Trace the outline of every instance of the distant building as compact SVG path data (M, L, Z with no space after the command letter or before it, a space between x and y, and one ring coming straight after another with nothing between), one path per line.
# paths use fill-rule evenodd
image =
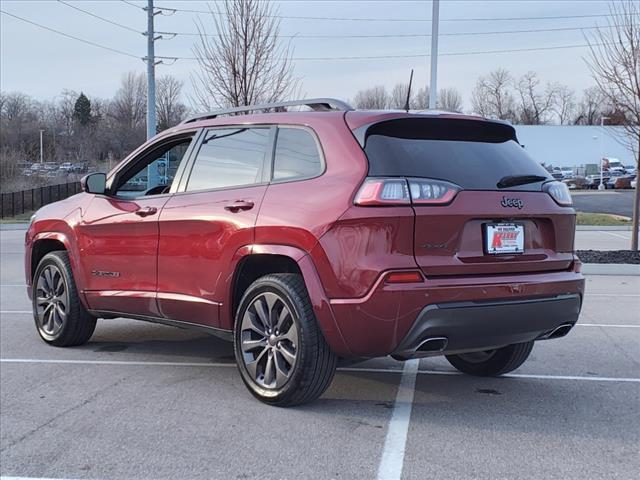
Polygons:
M618 158L624 165L635 165L634 154L617 139L626 134L623 127L537 125L514 125L519 141L530 155L539 162L556 166L576 167L591 164L598 165L602 157Z

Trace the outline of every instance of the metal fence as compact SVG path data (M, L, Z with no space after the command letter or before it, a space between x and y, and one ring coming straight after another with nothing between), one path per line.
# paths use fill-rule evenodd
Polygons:
M0 218L13 217L17 215L36 210L45 205L64 199L81 191L81 187L79 182L43 186L21 191L5 193L1 193L0 212Z

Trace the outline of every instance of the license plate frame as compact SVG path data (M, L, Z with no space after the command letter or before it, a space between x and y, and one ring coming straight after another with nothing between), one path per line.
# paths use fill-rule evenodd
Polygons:
M502 255L506 254L511 255L518 255L524 253L525 230L523 224L512 222L497 222L493 223L488 223L484 224L483 247L484 253L490 255Z

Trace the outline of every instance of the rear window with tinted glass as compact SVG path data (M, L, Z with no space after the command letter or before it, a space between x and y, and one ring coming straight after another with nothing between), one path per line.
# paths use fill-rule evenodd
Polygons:
M468 120L430 119L400 119L381 122L369 127L366 134L365 151L369 161L369 176L394 176L432 178L448 181L470 190L495 190L499 181L507 176L538 175L551 179L547 171L537 162L531 158L517 142L513 128L499 123ZM509 188L520 190L540 190L541 182Z
M273 180L283 180L301 178L309 178L318 175L322 172L322 166L321 159L317 144L313 136L306 130L299 128L294 128L280 127L278 130L274 163Z

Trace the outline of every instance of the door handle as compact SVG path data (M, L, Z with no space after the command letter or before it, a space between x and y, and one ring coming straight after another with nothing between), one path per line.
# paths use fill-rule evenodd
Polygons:
M142 208L135 211L135 214L139 216L144 217L157 213L157 208L155 207L147 206Z
M254 203L250 201L238 200L234 202L225 206L224 208L232 213L236 213L240 211L249 210L254 207Z

